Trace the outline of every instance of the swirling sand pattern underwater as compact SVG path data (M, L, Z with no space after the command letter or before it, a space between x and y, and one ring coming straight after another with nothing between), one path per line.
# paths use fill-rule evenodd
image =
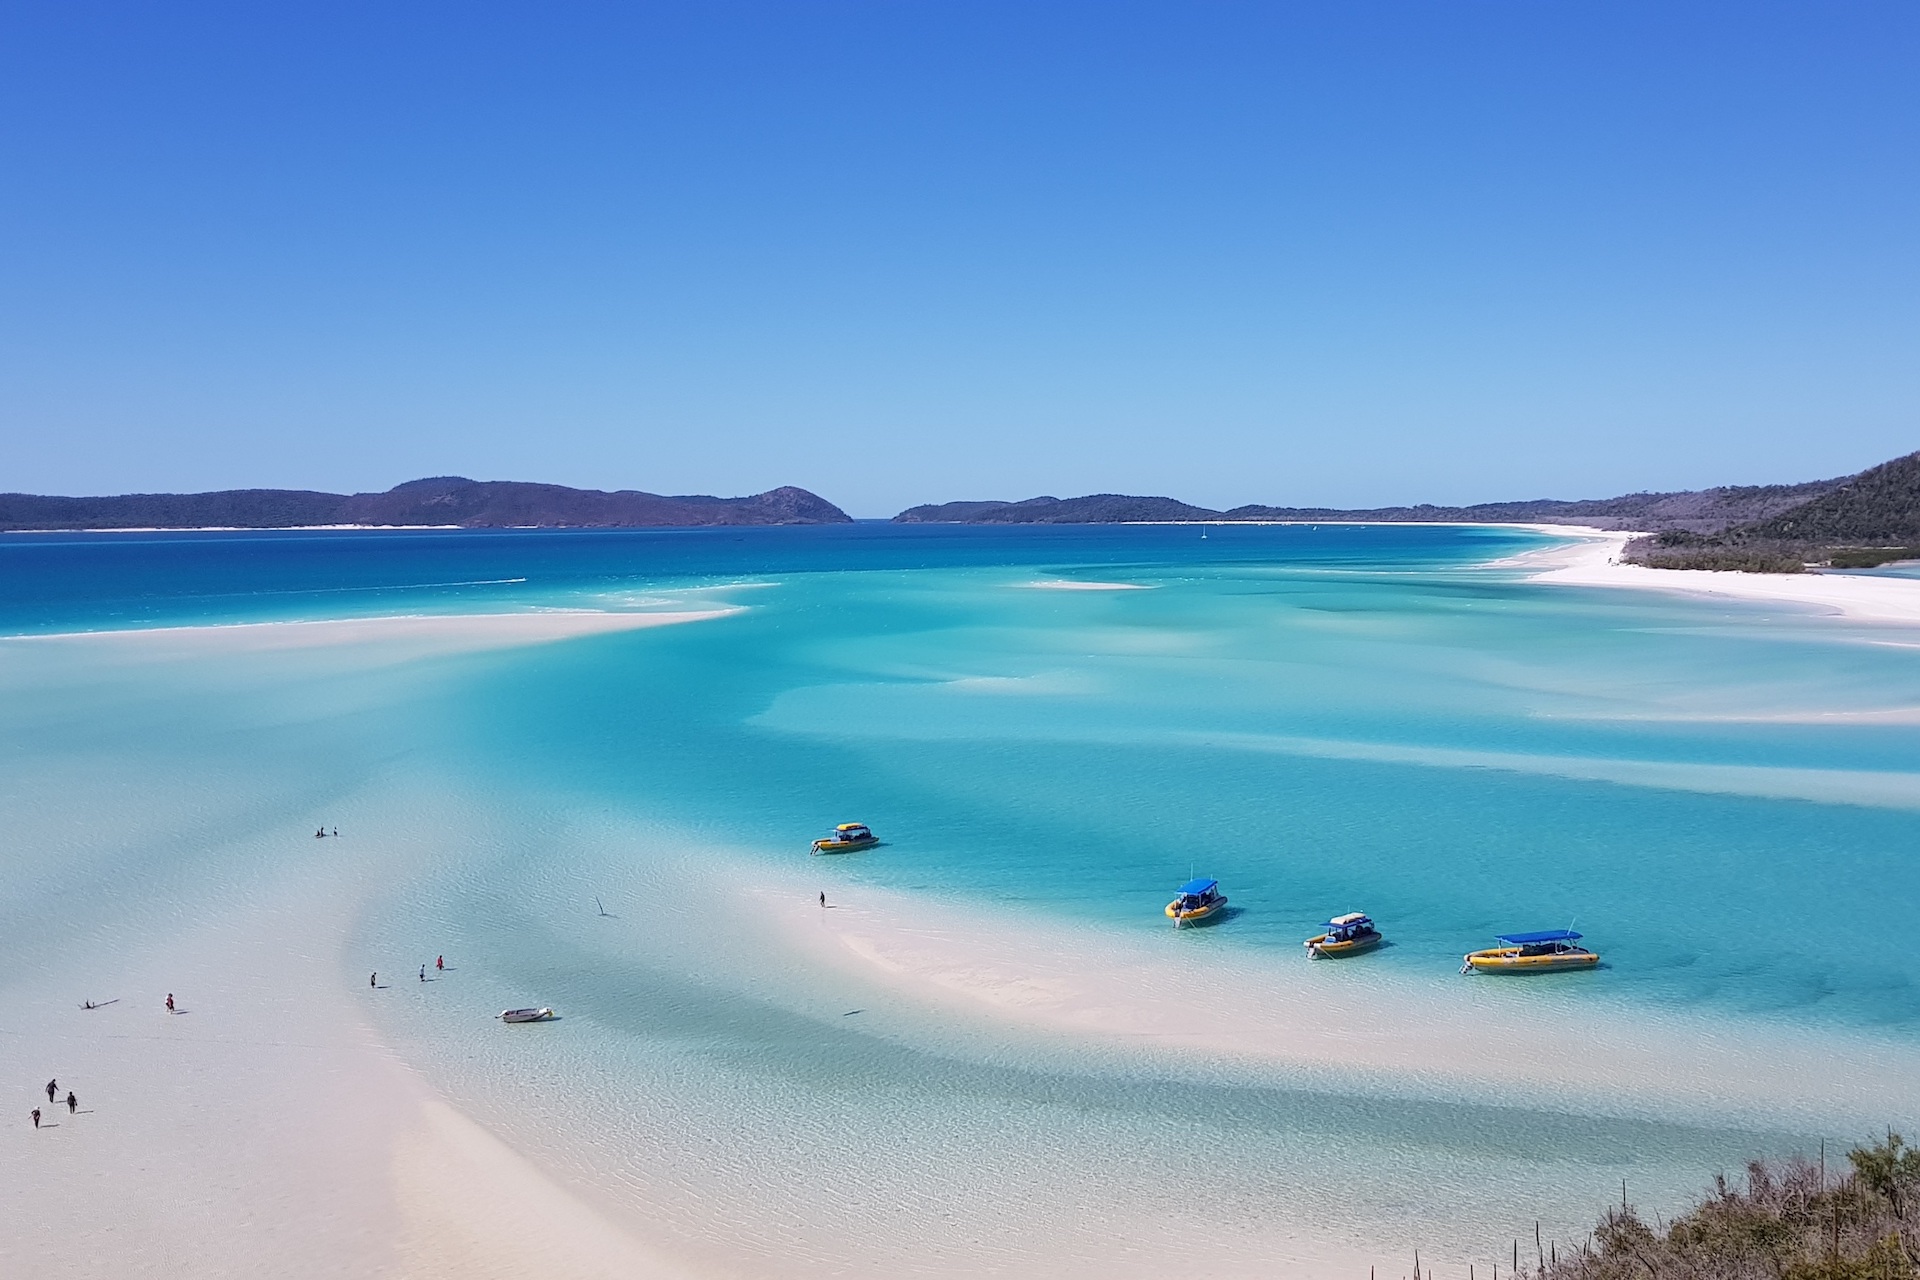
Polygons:
M383 1024L391 1045L464 1107L655 1235L667 1252L736 1271L777 1255L786 1274L1051 1268L1158 1273L1190 1214L1221 1223L1220 1274L1290 1257L1307 1272L1414 1244L1469 1260L1536 1215L1574 1237L1624 1176L1669 1204L1728 1163L1911 1111L1920 1010L1911 951L1863 944L1920 906L1920 729L1886 713L1920 705L1920 663L1863 628L1661 597L1543 588L1487 563L1544 541L1519 530L1410 527L955 529L858 525L842 529L608 533L179 535L8 540L0 628L15 635L265 621L633 609L715 620L483 651L416 652L378 671L334 652L278 665L173 670L176 722L152 711L156 772L178 767L182 724L239 713L204 690L245 683L248 718L330 707L358 816L405 850L356 926L360 951L427 934L460 947L472 985L500 1007L536 993L568 1016L510 1053L452 1008L414 1009ZM1125 993L1070 996L1076 956L1113 970L1290 999L1308 982L1316 1021L1405 1019L1402 1061L1264 1056L1201 1020L1181 1044L1115 1033ZM1575 1026L1646 1039L1706 1026L1732 1046L1792 1042L1783 1064L1837 1057L1880 1063L1850 1093L1755 1067L1748 1085L1682 1095L1594 1064L1575 1089L1529 1088L1526 1043ZM1458 955L1498 931L1575 923L1607 957L1604 970L1544 984L1459 980ZM15 661L65 673L10 704L11 729L56 718L80 688L170 696L153 671L96 678L110 660L12 643ZM1393 944L1353 965L1303 970L1298 942L1330 913L1369 911ZM1193 870L1220 878L1236 909L1226 926L1171 940L1158 907ZM875 853L807 865L806 840L848 818L871 823L888 843ZM838 944L802 941L784 907L821 889L848 911ZM1030 1013L1072 1008L1075 1035L1051 1035ZM1473 1056L1523 1064L1475 1082ZM943 1007L938 986L1000 1001Z

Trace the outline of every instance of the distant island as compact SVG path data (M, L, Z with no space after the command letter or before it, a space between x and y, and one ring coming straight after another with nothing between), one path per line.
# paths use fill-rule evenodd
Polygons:
M1425 504L1357 509L1247 505L1217 511L1167 497L1107 494L916 505L892 517L899 524L1074 524L1166 522L1324 522L1540 523L1578 525L1642 533L1623 550L1626 560L1656 568L1799 572L1811 567L1864 567L1920 557L1920 452L1848 476L1793 484L1639 493L1600 499L1539 499L1450 506ZM578 489L547 484L441 477L410 481L380 493L340 494L302 490L258 489L87 497L0 494L0 531L338 527L607 528L830 524L852 522L845 511L807 490L788 486L737 498Z
M1582 500L1539 499L1460 506L1418 505L1363 509L1311 508L1246 505L1225 510L1201 508L1167 497L1100 494L1064 499L1046 496L1017 501L962 501L912 507L893 518L900 523L1057 524L1188 521L1559 523L1647 533L1626 545L1627 560L1657 568L1731 569L1754 572L1801 572L1810 567L1863 567L1920 557L1920 454L1915 452L1851 476L1786 485L1738 486Z
M1847 482L1845 478L1790 485L1726 487L1695 491L1637 494L1594 500L1535 499L1460 506L1414 505L1358 509L1245 505L1221 511L1199 507L1170 498L1105 494L1063 499L1047 496L1017 501L962 501L913 507L893 517L900 523L1109 523L1175 521L1307 521L1486 523L1495 522L1556 523L1641 531L1676 529L1707 533L1786 512Z
M230 528L267 529L337 526L504 528L603 528L774 525L849 523L852 519L838 507L803 488L783 487L747 497L724 498L701 495L666 496L632 490L600 491L524 482L480 482L457 476L413 480L383 492L346 495L304 490L250 489L187 494L135 494L99 497L76 497L0 494L0 531Z

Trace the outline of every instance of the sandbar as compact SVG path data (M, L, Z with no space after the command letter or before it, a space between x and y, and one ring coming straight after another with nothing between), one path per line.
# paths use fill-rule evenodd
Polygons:
M1512 1002L1497 978L1461 977L1449 989L1334 962L1218 948L1167 931L1146 939L1067 921L991 914L934 897L864 886L826 912L812 905L798 883L773 882L763 871L741 894L771 937L805 957L809 966L838 971L948 1020L969 1020L1033 1036L1131 1049L1158 1061L1231 1062L1277 1068L1317 1086L1408 1096L1473 1098L1578 1110L1621 1107L1696 1121L1704 1114L1774 1122L1813 1111L1851 1111L1868 1123L1893 1099L1920 1093L1920 1054L1864 1036L1844 1058L1833 1053L1831 1041L1772 1027L1751 1042L1693 1019Z
M1730 571L1658 569L1619 561L1627 541L1642 534L1572 526L1525 526L1566 538L1562 544L1497 561L1487 567L1530 569L1530 581L1558 585L1648 590L1788 607L1801 614L1822 614L1855 622L1920 626L1920 579L1833 572L1773 574Z
M633 612L563 609L501 613L445 615L424 614L314 620L299 620L31 634L4 638L10 641L31 643L70 642L117 647L152 654L258 653L352 646L379 646L396 655L447 654L548 643L588 636L717 619L745 611L743 607L685 611Z
M17 1085L53 1076L80 1095L77 1115L43 1103L43 1129L30 1129L23 1100L0 1148L0 1195L10 1227L0 1234L0 1274L62 1280L118 1275L229 1277L393 1276L429 1280L540 1275L572 1280L679 1277L650 1247L593 1210L503 1142L457 1112L379 1043L367 1019L367 1002L406 993L341 982L341 952L352 918L385 869L378 844L348 839L319 845L296 828L262 833L263 864L281 864L237 899L210 899L202 915L134 940L104 932L78 938L0 984L10 1009L10 1034L0 1038L0 1067ZM118 1000L91 1011L79 1008L82 991Z

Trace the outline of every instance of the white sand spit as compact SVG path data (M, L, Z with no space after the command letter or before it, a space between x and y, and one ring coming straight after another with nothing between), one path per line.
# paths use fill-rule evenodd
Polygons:
M1640 534L1563 526L1539 526L1543 530L1570 537L1567 543L1494 563L1494 567L1535 568L1531 581L1564 585L1652 590L1787 607L1797 613L1822 613L1852 621L1920 626L1920 580L1840 573L1766 574L1725 571L1655 569L1618 561L1626 542Z
M478 651L553 642L586 636L715 619L745 611L738 607L678 612L617 612L557 609L509 613L450 615L403 615L307 621L288 621L39 634L5 638L11 643L73 642L116 646L154 656L198 656L213 653L257 653L343 646L382 645L409 656Z
M740 895L784 945L950 1022L956 1019L1141 1052L1249 1062L1403 1095L1484 1096L1578 1109L1615 1102L1697 1118L1701 1111L1782 1121L1817 1099L1869 1118L1891 1098L1912 1097L1920 1080L1920 1054L1866 1039L1842 1062L1827 1043L1776 1028L1761 1043L1736 1044L1728 1033L1679 1018L1619 1016L1583 1007L1513 1002L1514 984L1487 977L1461 977L1451 985L1410 984L1359 963L1225 952L1172 931L1149 940L1060 921L1004 919L935 900L862 886L857 897L823 913L794 885L775 888L763 881Z

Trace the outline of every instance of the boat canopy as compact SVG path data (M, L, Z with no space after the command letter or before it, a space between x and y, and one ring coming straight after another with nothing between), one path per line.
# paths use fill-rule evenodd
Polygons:
M1497 935L1497 940L1504 943L1521 946L1560 941L1579 941L1583 935L1571 930L1562 929L1536 932Z
M1182 896L1203 897L1217 888L1217 880L1196 878L1183 885L1179 891Z
M1340 928L1364 924L1371 925L1371 919L1365 914L1356 912L1334 917L1326 923L1329 928Z
M857 823L844 823L838 825L835 829L842 832L861 831L867 830L866 824Z

